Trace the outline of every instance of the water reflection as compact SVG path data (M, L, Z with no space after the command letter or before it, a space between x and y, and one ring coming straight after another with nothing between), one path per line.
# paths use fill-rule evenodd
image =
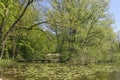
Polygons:
M109 74L108 80L120 80L120 72L113 72Z
M67 79L66 79L62 78L64 79L59 79L59 77L57 78L53 78L49 77L52 76L50 75L47 77L42 77L42 78L38 76L40 76L42 75L37 76L39 77L39 79L37 78L32 78L32 79L29 77L28 76L22 77L21 76L19 72L22 72L27 71L28 67L27 69L28 65L26 68L25 65L22 66L18 66L16 67L12 66L14 67L8 67L0 68L0 80L69 80ZM120 72L114 72L116 71L112 72L109 72L111 73L105 72L97 72L93 74L88 75L84 75L80 76L78 75L82 75L78 73L79 74L76 73L78 76L72 75L73 76L72 79L68 79L71 80L120 80ZM58 72L62 73L62 68L57 68L59 69ZM40 66L36 66L35 68L40 69L42 68ZM60 76L64 74L59 74L57 76L59 75ZM40 73L40 72L38 73L43 74L45 73ZM35 70L34 68L32 69ZM51 67L50 65L49 67ZM49 68L48 70L50 70ZM53 75L55 74L51 74Z

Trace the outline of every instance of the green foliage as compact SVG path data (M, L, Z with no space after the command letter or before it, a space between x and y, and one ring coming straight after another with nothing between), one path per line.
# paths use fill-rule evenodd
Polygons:
M55 32L56 38L56 44L57 46L56 51L61 53L62 55L67 57L71 57L71 54L76 59L75 55L77 56L82 54L81 59L85 56L89 57L93 54L98 54L97 50L101 50L98 52L101 52L103 56L106 56L108 52L112 47L114 45L111 45L115 39L115 35L111 27L111 25L114 21L113 20L107 11L108 9L108 2L104 1L97 0L89 0L91 1L86 0L82 0L76 1L72 0L68 1L54 0L53 2L52 0L52 5L53 9L48 11L48 13L47 17L49 21L50 25L47 27L54 32ZM94 51L90 53L90 50ZM92 61L91 59L88 61ZM75 54L76 52L78 54ZM104 54L105 52L106 54Z
M20 47L21 55L22 57L29 60L33 58L34 54L34 49L31 47L29 42L21 42L21 44L20 42L18 46Z

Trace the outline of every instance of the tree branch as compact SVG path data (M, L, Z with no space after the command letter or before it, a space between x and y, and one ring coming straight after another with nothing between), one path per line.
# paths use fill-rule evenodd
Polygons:
M48 22L46 21L42 21L44 22L41 22L34 24L27 29L30 30L34 27L41 24L46 23Z

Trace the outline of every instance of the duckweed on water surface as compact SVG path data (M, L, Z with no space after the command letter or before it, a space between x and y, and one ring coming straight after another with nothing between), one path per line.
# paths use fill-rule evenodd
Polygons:
M51 63L49 64L26 64L28 65L20 68L21 67L19 67L15 69L14 70L14 74L15 74L17 75L13 77L16 78L20 77L19 78L19 79L26 80L108 80L106 79L109 74L113 72L120 71L120 69L114 66L110 65L91 65L87 66L71 65L61 64ZM104 79L100 78L102 79L97 78L99 79L96 78L101 75L102 72L102 75L106 76L102 78L106 78ZM10 70L5 73L7 74L13 74L13 69L12 71ZM16 80L18 80L17 78Z

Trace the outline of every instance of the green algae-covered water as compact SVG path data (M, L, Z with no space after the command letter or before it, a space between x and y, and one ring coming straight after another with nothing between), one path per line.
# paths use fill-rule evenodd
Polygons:
M4 67L0 68L0 80L120 80L120 70L119 65L108 64L92 65L85 66L77 65L73 65L75 66L67 64L51 63L43 64L39 63L41 64L31 63L33 64L29 63L21 63L23 64L18 64L11 66Z

